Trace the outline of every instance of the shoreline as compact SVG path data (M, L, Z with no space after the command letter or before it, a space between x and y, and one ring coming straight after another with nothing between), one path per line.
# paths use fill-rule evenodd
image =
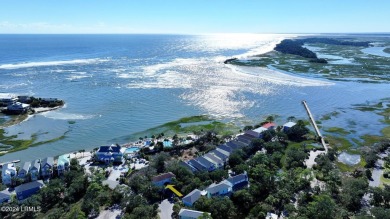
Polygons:
M62 108L64 106L59 106L51 108L47 107L40 107L32 109L36 112L32 113L27 113L19 115L16 115L15 118L12 119L0 125L0 129L3 129L11 126L16 125L28 120L30 117L40 113L52 111ZM5 113L4 115L6 115Z

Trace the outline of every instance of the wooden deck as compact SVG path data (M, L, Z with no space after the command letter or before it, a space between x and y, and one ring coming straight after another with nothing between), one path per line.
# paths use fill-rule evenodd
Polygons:
M318 127L310 110L305 100L303 100L302 103L304 106L306 110L309 117L310 121L312 124L318 137L320 138L321 142L321 143L323 146L325 150L325 153L328 153L328 146L325 142L324 138L321 133Z

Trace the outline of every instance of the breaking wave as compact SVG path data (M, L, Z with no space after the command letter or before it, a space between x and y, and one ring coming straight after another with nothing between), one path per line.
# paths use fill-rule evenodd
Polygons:
M80 59L65 61L56 61L36 62L19 63L15 64L4 64L0 65L0 69L14 69L27 68L34 67L53 66L65 65L78 64L91 64L95 63L108 61L108 59L101 59L97 58L95 59Z

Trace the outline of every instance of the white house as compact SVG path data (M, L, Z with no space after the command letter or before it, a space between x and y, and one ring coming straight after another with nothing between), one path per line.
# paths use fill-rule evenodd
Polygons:
M15 177L17 173L16 168L14 163L6 163L8 164L3 164L2 171L2 180L3 184L7 186L11 185L12 181L12 177Z
M196 219L198 218L204 214L205 214L205 212L198 211L186 209L182 208L179 213L179 219ZM207 214L211 215L210 214L210 213L206 213Z
M268 130L268 129L264 127L260 127L258 128L257 128L253 130L248 130L244 132L247 134L253 136L257 138L261 138L262 136L262 134L263 132Z
M283 127L283 131L285 132L291 128L292 127L296 125L296 123L294 122L288 122L284 124Z

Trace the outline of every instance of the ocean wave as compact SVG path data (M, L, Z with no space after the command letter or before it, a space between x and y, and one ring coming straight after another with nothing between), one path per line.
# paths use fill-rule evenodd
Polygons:
M54 111L47 111L49 112L44 112L39 114L47 118L59 120L82 120L91 119L95 117L95 115L85 115L81 114L69 113Z
M107 59L101 59L98 58L94 59L80 59L64 61L56 61L36 62L19 63L15 64L4 64L0 65L0 69L13 69L28 68L33 67L52 66L66 65L77 64L91 64L101 62L105 62L109 60ZM59 71L61 70L56 70Z

